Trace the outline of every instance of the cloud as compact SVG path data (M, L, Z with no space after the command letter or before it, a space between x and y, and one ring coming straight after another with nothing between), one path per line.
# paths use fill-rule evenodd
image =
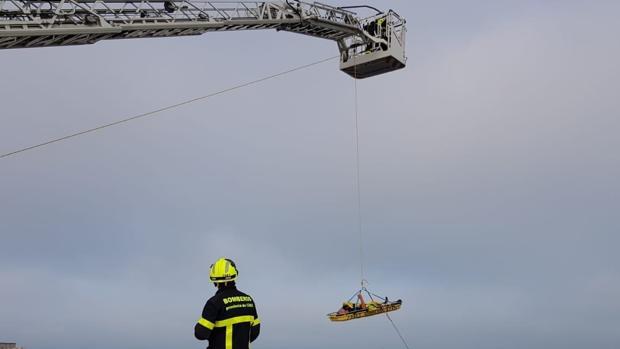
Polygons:
M265 332L254 348L311 348L333 346L381 347L401 345L388 321L383 316L347 324L330 324L324 316L354 292L359 282L352 83L328 64L159 116L1 161L0 235L3 252L0 256L0 329L29 348L203 346L191 337L192 326L212 288L207 279L207 267L222 254L234 258L241 270L239 287L256 297ZM617 92L620 52L610 8L572 4L561 11L532 8L447 38L442 35L411 39L409 67L405 71L360 82L361 171L365 272L375 293L404 299L404 309L392 316L413 347L507 348L613 348L618 342L618 242L618 176L620 171ZM0 85L0 95L16 97L4 101L0 147L4 149L90 126L253 78L334 50L333 46L311 40L283 48L281 34L244 33L248 46L235 45L223 36L207 36L203 47L187 39L102 43L89 48L12 51L3 59L32 69L32 79L20 79L16 69L7 72L16 86ZM26 91L37 93L39 103L28 103ZM42 59L58 69L37 65ZM88 69L96 61L96 78ZM102 73L109 79L94 85Z

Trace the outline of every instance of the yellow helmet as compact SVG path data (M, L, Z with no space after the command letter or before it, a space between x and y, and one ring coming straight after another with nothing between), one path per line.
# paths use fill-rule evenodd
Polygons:
M231 260L226 258L219 258L215 263L211 265L210 270L210 280L215 283L223 283L232 281L236 280L238 273L235 263Z

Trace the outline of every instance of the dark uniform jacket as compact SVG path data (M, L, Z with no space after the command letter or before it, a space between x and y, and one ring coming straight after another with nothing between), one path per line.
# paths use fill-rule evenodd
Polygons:
M195 326L195 335L198 340L209 340L209 344L208 349L249 349L249 343L254 341L258 337L260 330L260 323L254 302L252 298L239 290L233 285L225 287L219 289L214 296L207 301L202 313L202 317Z

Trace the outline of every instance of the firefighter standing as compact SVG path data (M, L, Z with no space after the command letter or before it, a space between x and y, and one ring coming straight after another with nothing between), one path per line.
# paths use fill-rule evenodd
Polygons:
M260 323L253 299L248 295L236 289L235 283L238 273L235 263L231 259L221 258L210 267L210 279L218 289L215 295L207 301L202 313L202 317L195 326L195 337L199 340L209 340L208 349L249 349L249 343L254 341L260 334Z

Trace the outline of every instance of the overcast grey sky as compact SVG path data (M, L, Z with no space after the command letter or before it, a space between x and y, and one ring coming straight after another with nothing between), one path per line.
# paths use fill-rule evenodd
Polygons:
M413 348L614 349L620 347L620 184L620 78L619 1L399 1L374 1L376 7L393 8L408 18L408 69L359 82L362 207L366 248L366 274L372 291L405 301L402 310L392 316ZM193 336L193 325L214 289L207 280L208 266L222 254L234 259L240 267L239 287L254 296L264 327L254 348L398 348L402 345L384 316L334 325L324 317L355 291L359 277L352 81L333 62L145 119L0 160L0 341L16 341L31 349L204 348ZM0 85L0 153L119 119L337 54L334 43L276 31L208 34L202 37L104 42L92 46L0 51L3 73Z

